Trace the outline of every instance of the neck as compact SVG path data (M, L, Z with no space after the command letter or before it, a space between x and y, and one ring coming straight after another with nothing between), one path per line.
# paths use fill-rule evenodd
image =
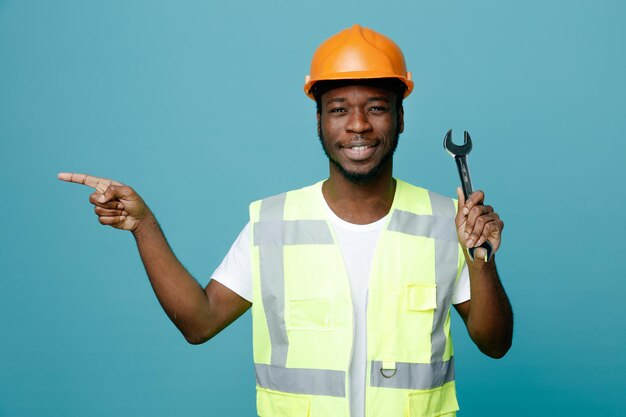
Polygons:
M323 195L331 210L341 219L354 224L367 224L375 222L388 214L394 199L396 183L392 176L392 164L390 160L388 166L382 169L379 175L364 184L358 184L347 180L331 163L329 179L324 182L322 186Z

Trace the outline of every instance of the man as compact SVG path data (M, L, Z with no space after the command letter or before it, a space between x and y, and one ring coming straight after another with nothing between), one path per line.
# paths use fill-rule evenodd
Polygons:
M89 197L102 224L132 231L152 286L164 310L190 343L202 343L215 335L251 307L253 311L254 360L257 379L257 407L259 416L370 416L453 416L458 409L454 383L453 349L450 334L450 305L454 304L475 344L487 355L501 358L512 344L512 311L496 270L494 258L488 259L480 245L488 240L496 253L500 245L503 223L492 207L484 205L484 192L475 192L466 200L458 189L458 211L454 200L392 178L393 155L404 127L403 99L414 88L401 51L389 38L357 25L328 39L316 51L305 87L306 94L317 102L318 137L329 160L329 177L325 181L250 204L250 220L204 290L175 258L152 212L133 189L113 180L61 172L59 179L85 184L97 190ZM467 248L477 247L474 262L468 257Z

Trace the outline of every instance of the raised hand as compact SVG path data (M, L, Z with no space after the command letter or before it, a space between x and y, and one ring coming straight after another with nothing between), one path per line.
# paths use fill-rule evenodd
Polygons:
M485 259L486 255L486 251L482 248L478 248L481 244L487 240L491 243L493 250L493 254L497 251L501 243L501 233L505 224L491 206L483 204L485 196L482 191L476 191L470 195L466 202L461 188L457 188L458 200L458 209L456 219L456 226L459 241L464 248L476 248L474 255L476 259Z
M101 224L124 230L135 231L139 225L141 221L149 215L150 211L144 201L132 188L114 180L77 173L67 173L63 172L58 174L58 178L63 181L76 183L86 185L96 190L90 195L89 200L94 206L94 210Z

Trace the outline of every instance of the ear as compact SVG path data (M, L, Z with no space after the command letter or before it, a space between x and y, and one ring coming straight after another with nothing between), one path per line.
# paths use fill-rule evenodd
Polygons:
M317 130L318 136L321 136L321 116L320 112L318 112L316 113L317 121Z
M404 127L404 110L402 105L398 111L398 134L399 134L403 133Z

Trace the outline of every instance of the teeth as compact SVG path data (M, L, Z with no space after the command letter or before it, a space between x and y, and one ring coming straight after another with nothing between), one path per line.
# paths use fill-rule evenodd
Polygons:
M368 148L368 146L354 146L356 147L351 147L352 151L353 150L359 151L364 150Z

